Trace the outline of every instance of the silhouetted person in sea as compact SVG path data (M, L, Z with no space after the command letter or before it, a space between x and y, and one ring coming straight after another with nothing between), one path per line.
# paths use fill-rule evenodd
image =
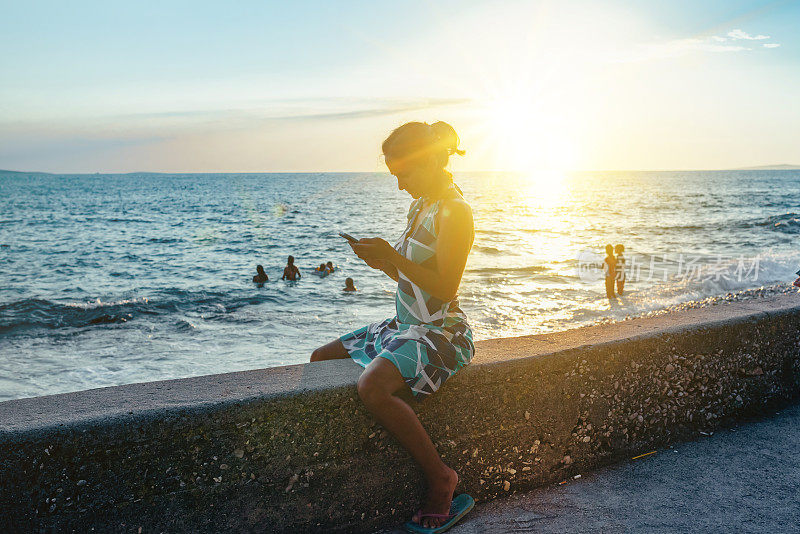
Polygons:
M352 278L348 277L345 281L345 286L343 289L343 291L353 292L357 291L356 287L354 286L354 282Z
M290 255L287 260L287 265L284 269L282 280L287 280L294 281L301 278L301 275L298 268L294 264L294 257Z
M623 254L625 249L624 245L618 243L614 248L616 264L615 267L615 274L617 293L620 297L623 293L625 281L625 258Z
M328 270L329 273L334 273L335 269L331 261L326 262L326 266Z
M800 287L800 271L799 269L796 273L798 276L798 278L794 281L793 285L797 287Z
M606 293L609 300L615 300L616 298L614 287L616 275L616 260L614 256L614 247L609 244L606 247L606 252L607 256L605 257L603 267L605 282Z
M257 265L257 274L253 278L253 282L257 284L263 284L269 280L268 276L265 272L262 265Z

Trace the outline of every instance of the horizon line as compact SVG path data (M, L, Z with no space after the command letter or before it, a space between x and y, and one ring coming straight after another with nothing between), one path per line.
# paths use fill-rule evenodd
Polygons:
M324 173L347 174L388 174L388 170L379 171L371 170L298 170L238 171L234 170L218 171L146 171L142 170L132 171L55 172L45 171L22 171L7 169L0 169L0 173L62 175L125 175L148 174L178 175L191 174L317 174ZM560 172L565 173L598 172L703 172L753 170L800 170L800 165L790 164L769 164L757 166L717 168L652 168L580 169L537 169L525 171L521 170L499 169L477 169L456 171L453 173L511 173L515 174Z

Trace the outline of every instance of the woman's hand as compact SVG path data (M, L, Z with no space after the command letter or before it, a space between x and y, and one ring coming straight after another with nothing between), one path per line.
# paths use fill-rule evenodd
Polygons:
M374 269L381 271L395 281L398 281L398 273L394 263L400 256L391 245L383 239L375 238L364 238L355 243L350 243L350 245L358 257L365 261L368 266Z
M363 260L371 267L382 271L386 263L392 264L392 259L398 254L386 240L379 238L363 238L355 243L350 243L351 247L358 257Z

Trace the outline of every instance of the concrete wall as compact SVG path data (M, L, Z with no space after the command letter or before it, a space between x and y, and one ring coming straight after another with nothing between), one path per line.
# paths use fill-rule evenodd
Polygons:
M368 531L408 519L422 490L421 478L407 455L369 418L353 387L361 369L345 360L160 382L137 384L0 403L0 531L30 530L144 532ZM609 462L689 438L731 420L788 402L800 390L800 296L790 293L770 300L723 303L712 307L544 335L479 342L476 361L417 409L444 459L460 473L462 490L482 501L566 478Z

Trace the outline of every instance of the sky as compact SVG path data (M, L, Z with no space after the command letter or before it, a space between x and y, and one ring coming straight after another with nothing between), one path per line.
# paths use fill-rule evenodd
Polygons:
M192 1L23 2L0 0L0 169L57 172L200 172L383 171L379 145L392 129L407 121L448 121L459 133L467 156L452 162L453 170L554 170L713 169L800 162L800 0L771 2L735 0L613 1L309 1L281 2L240 0L232 3Z

